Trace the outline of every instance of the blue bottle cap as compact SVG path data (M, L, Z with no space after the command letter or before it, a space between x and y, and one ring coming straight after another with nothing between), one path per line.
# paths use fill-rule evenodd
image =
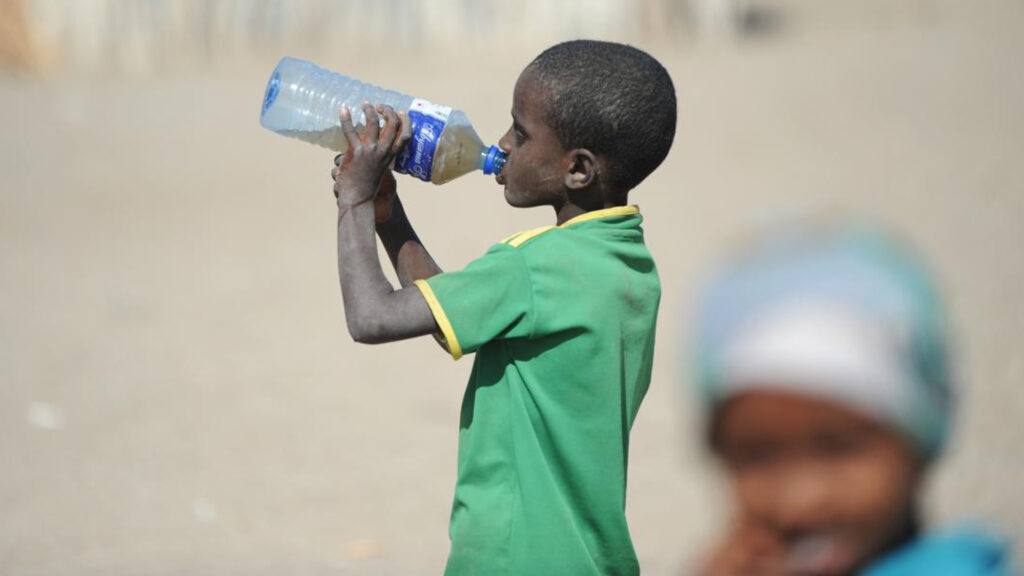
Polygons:
M500 173L507 159L507 154L502 151L496 146L492 145L489 149L484 162L483 173L487 175Z
M262 107L261 116L265 114L270 106L275 102L280 90L280 73L279 69L281 65L279 64L275 69L267 85Z

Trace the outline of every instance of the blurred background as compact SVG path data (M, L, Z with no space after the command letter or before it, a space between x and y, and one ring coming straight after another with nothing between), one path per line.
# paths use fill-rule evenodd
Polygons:
M767 218L817 205L874 216L894 226L927 256L948 290L965 382L952 449L931 480L927 505L933 523L978 519L1024 547L1024 426L1024 356L1018 346L1024 326L1024 160L1024 3L1019 0L593 0L581 1L407 0L0 0L0 572L6 575L159 574L440 574L446 556L448 516L455 476L458 410L472 359L454 362L427 339L376 347L353 344L345 329L337 280L330 152L262 130L257 119L266 79L281 55L297 56L349 75L466 110L484 139L494 143L508 126L512 87L520 71L543 47L578 36L623 41L645 48L665 64L677 85L680 120L675 145L666 163L634 193L665 286L654 379L632 437L628 514L643 571L654 576L681 573L728 519L721 480L698 444L700 424L688 381L686 317L704 273L745 230ZM403 177L399 191L420 234L444 269L457 269L511 232L550 223L548 210L512 211L491 178L472 175L440 188Z

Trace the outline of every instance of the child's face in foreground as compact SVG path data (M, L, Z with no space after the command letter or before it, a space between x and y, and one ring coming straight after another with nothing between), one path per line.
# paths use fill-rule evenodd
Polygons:
M848 575L882 553L903 535L911 522L920 469L902 438L865 417L833 404L801 396L759 391L742 394L726 403L719 414L715 428L716 449L728 468L744 534L757 534L766 562L787 574Z
M562 204L566 197L564 184L566 171L570 163L555 131L545 120L546 94L537 82L536 73L532 67L527 67L520 76L515 86L512 107L513 124L499 142L499 147L508 153L508 159L501 173L496 177L498 182L504 185L506 201L512 206L525 207Z

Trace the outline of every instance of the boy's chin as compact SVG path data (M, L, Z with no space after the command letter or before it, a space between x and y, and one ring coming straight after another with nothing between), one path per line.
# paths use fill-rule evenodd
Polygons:
M529 208L537 205L535 201L527 195L518 194L506 185L504 189L504 196L507 203L511 206L519 208Z
M520 208L529 208L541 206L548 206L552 205L557 201L556 198L548 197L543 194L518 191L510 187L506 184L504 191L504 196L506 201L510 206Z

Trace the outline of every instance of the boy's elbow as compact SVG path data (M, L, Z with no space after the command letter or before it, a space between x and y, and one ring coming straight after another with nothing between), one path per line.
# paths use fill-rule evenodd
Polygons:
M355 342L366 344L372 344L384 341L383 334L383 328L380 322L371 317L361 314L346 317L348 330L350 335Z

